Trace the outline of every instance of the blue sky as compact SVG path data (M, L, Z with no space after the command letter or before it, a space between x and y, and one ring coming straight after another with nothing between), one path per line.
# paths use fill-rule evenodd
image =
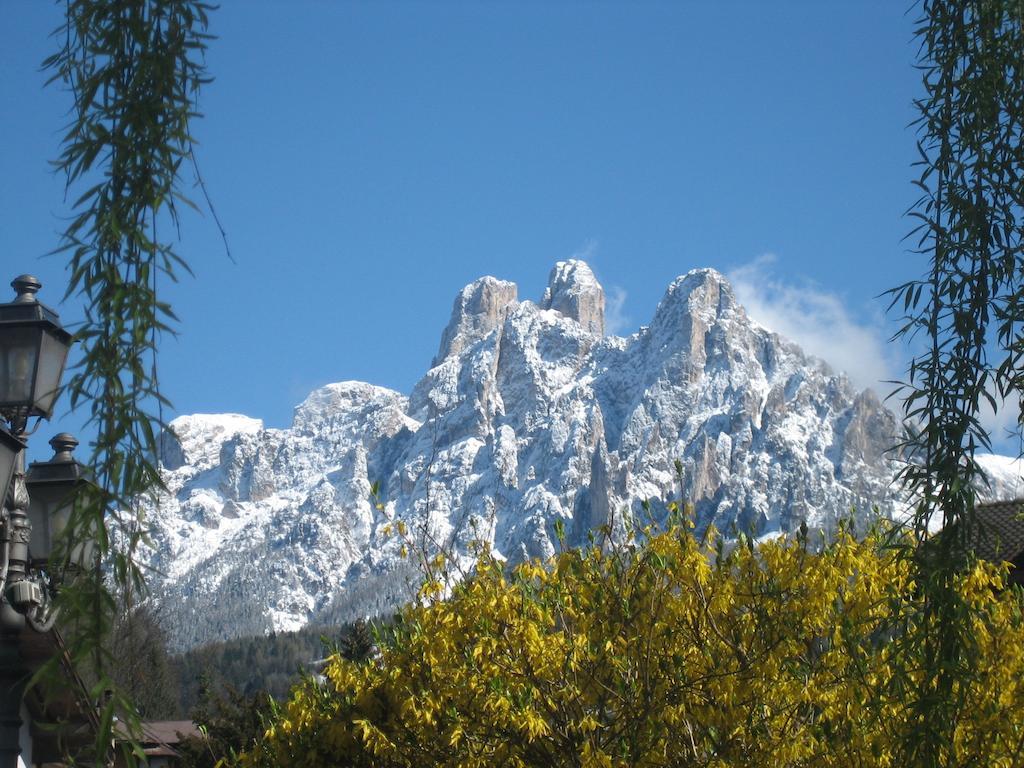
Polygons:
M913 68L912 14L901 0L848 2L498 3L363 3L225 1L212 16L208 67L215 80L201 95L203 118L196 126L202 170L237 262L228 260L211 217L186 216L179 249L196 271L168 294L182 321L179 338L161 346L161 380L178 413L237 411L286 427L293 408L314 386L355 378L407 391L430 364L458 289L486 273L519 283L521 298L539 298L554 261L583 253L614 300L617 329L626 334L647 321L672 277L708 265L731 275L756 318L794 333L814 329L823 354L864 382L900 368L902 355L883 344L893 326L876 294L922 272L924 263L904 250L915 138L908 126L919 79ZM46 299L57 301L66 280L60 259L40 257L54 247L66 208L62 180L50 171L70 101L57 87L44 88L39 64L52 49L62 6L37 0L0 0L0 194L3 283L24 270L40 275ZM60 309L71 320L77 311L70 301Z

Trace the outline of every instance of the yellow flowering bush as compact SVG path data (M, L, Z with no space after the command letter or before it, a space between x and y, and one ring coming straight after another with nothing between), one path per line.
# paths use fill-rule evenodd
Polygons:
M859 541L845 531L820 552L809 551L804 541L781 539L753 545L745 541L727 553L714 533L699 541L685 526L626 544L561 552L549 562L526 562L511 572L489 558L447 598L406 607L376 659L360 664L333 655L322 677L307 679L296 687L262 740L240 762L248 768L276 765L339 766L896 766L898 744L915 725L908 701L920 674L913 640L928 628L907 560L878 533ZM1017 593L1003 590L1004 571L983 562L963 577L958 588L971 612L979 671L958 690L963 702L955 740L958 765L1013 766L1024 764L1024 628Z

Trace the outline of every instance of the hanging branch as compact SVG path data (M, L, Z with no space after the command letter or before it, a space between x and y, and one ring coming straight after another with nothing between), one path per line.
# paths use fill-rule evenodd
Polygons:
M66 296L76 296L84 305L85 321L76 334L83 354L67 385L71 407L87 409L96 438L92 459L98 491L78 506L69 525L68 540L94 539L98 546L95 572L75 582L61 594L73 662L89 667L95 678L95 699L107 689L116 689L101 713L102 726L95 746L98 761L111 745L114 716L130 718L135 710L108 675L111 660L103 643L120 602L144 591L144 577L136 558L145 530L141 501L162 486L157 465L157 442L165 400L159 390L155 364L159 334L173 332L176 317L155 291L159 273L173 279L188 266L169 243L156 239L158 221L165 219L176 229L180 204L193 205L180 192L181 163L190 156L193 141L190 131L198 88L209 81L203 58L210 5L196 0L67 0L65 23L54 35L62 47L43 64L73 95L74 104L56 167L64 173L74 200L72 217L57 252L67 255L70 278Z
M915 102L920 196L907 214L916 222L910 234L917 252L930 257L930 274L891 290L891 307L905 312L904 324L896 337L925 342L925 348L914 358L901 393L912 436L901 447L909 458L898 478L917 503L913 521L919 587L926 596L918 640L923 644L924 678L917 690L917 729L907 735L907 765L946 766L961 704L959 681L974 675L970 618L955 588L955 579L969 561L979 531L974 517L977 489L988 482L974 455L978 449L990 450L991 438L981 420L985 406L996 412L1007 399L1021 403L1024 343L1020 324L1024 267L1024 162L1021 144L1024 116L1024 3L1020 0L922 0L916 32L924 95ZM941 525L942 536L928 536L934 526Z

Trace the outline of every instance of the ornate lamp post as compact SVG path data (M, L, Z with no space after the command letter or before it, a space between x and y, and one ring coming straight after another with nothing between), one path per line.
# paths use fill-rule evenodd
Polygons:
M71 342L71 336L61 325L57 314L35 298L42 284L32 276L22 274L11 283L18 294L13 302L0 305L0 414L10 425L14 438L24 443L28 420L33 417L49 419L58 395L61 378ZM31 525L28 518L29 498L24 481L24 451L18 451L14 459L13 480L4 489L4 507L0 521L0 593L4 603L26 619L36 631L47 631L52 624L48 599L41 575L30 571L30 555ZM13 630L19 623L16 616L0 605L0 624Z
M56 618L51 599L56 588L45 569L52 547L52 537L66 524L70 489L81 479L80 467L69 454L77 441L63 434L51 442L58 454L51 461L32 465L39 501L32 505L26 483L24 461L28 422L31 418L50 419L59 392L60 382L72 339L53 310L36 300L41 283L30 275L20 275L11 284L17 293L14 301L0 305L0 416L10 429L0 428L0 583L0 768L13 768L18 764L21 702L28 671L19 656L19 637L26 624L37 632L48 632ZM68 468L77 473L68 486Z

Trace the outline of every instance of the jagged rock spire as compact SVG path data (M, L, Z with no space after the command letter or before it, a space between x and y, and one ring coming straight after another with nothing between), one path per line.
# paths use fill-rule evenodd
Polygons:
M571 259L557 262L550 275L549 282L541 302L542 309L551 309L575 320L587 331L599 335L603 335L605 326L605 298L604 291L588 264L580 260Z
M456 296L450 320L443 333L439 349L434 365L453 355L457 355L474 341L482 338L503 323L509 309L517 301L517 285L487 275L468 285Z

